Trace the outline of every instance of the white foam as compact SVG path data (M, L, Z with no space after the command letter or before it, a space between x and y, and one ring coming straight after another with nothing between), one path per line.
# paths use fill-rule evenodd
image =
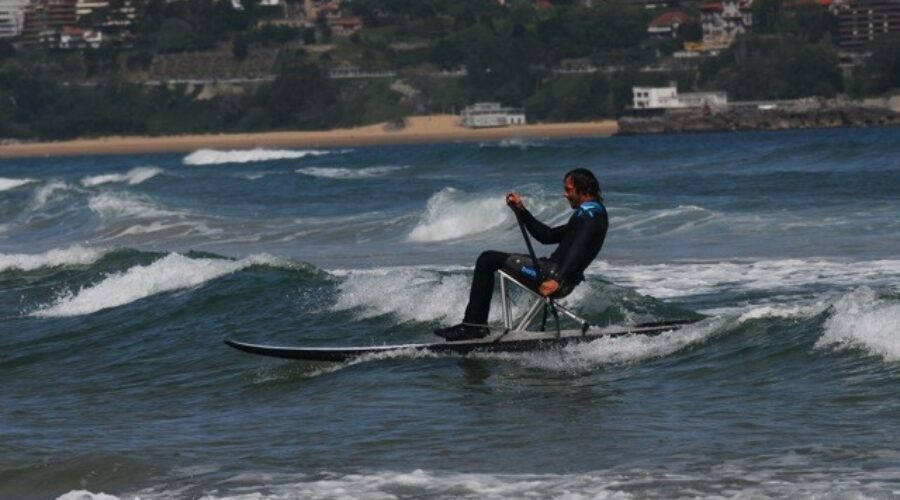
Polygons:
M687 346L703 342L726 329L730 322L724 319L714 319L687 326L680 329L655 336L637 335L609 338L602 338L589 342L572 344L556 351L548 351L528 353L502 353L478 354L482 357L507 359L542 369L561 372L577 372L606 365L616 365L632 363L667 356L683 349Z
M77 245L62 249L54 249L38 254L0 254L0 272L13 269L25 271L29 271L41 268L69 265L86 265L94 263L110 251L106 249L99 249Z
M358 309L360 319L392 314L402 322L415 321L419 322L438 321L448 324L460 321L467 300L470 277L462 274L449 274L435 270L415 268L392 268L367 271L351 271L334 273L345 277L339 288L338 298L331 308L335 311Z
M330 155L333 151L315 150L273 150L261 148L256 148L251 150L234 150L224 151L208 149L202 149L194 152L185 157L182 161L184 165L190 165L194 166L257 162L291 159L298 159L310 156Z
M505 139L492 143L480 143L479 147L494 147L526 149L530 147L537 147L544 144L542 141L526 139L521 137L514 137L512 138Z
M177 212L161 209L148 198L143 196L126 193L104 192L90 198L88 205L91 210L102 217L109 218L131 217L138 218L161 217L179 215Z
M34 179L26 178L22 179L4 178L0 177L0 192L10 190L37 181Z
M824 333L817 342L816 347L832 346L838 348L860 348L871 354L882 357L886 361L895 362L900 360L900 305L897 301L880 298L870 287L861 287L841 298L833 305L833 313L824 326Z
M122 174L106 174L87 177L80 180L83 187L93 187L110 183L126 183L129 185L135 185L140 184L162 173L163 169L156 167L138 167Z
M453 498L457 499L558 498L570 500L593 499L630 499L631 495L614 489L615 484L599 474L577 474L567 475L545 474L506 474L448 473L415 470L407 472L392 472L345 474L327 474L323 477L315 478L292 475L265 474L265 478L255 474L243 474L232 478L225 483L262 482L269 485L265 494L258 493L259 487L237 487L234 492L221 496L207 495L202 500L226 499L233 500L281 500L297 498L312 499L349 499L362 498L374 500L395 500L399 498Z
M57 500L120 500L120 498L116 496L103 493L94 493L84 490L74 490L57 497Z
M61 317L82 315L130 303L157 294L197 286L209 281L254 265L287 266L287 262L268 255L254 255L237 261L221 259L193 259L177 253L172 253L148 265L138 265L120 273L110 274L100 282L84 288L75 293L70 292L60 295L54 302L31 313L34 317Z
M30 205L30 210L37 210L44 207L57 193L61 193L69 191L74 187L62 181L53 181L38 188L35 193Z
M852 286L896 283L900 277L900 260L846 261L819 259L807 260L783 259L748 262L678 262L654 264L637 264L597 262L588 268L588 274L600 274L614 282L636 288L640 293L660 298L668 298L715 293L728 290L767 290L774 291L813 285Z
M420 221L408 235L409 240L419 242L433 242L451 240L481 233L513 223L513 215L505 205L502 195L497 194L474 196L463 193L453 188L445 188L431 197L428 201L425 212Z
M494 500L532 498L557 498L565 500L655 498L751 499L760 498L814 498L823 500L885 498L896 497L895 480L897 469L889 466L877 469L854 467L822 468L808 462L807 457L796 456L757 457L726 461L711 468L705 463L691 466L689 471L681 472L671 467L654 470L620 467L611 469L563 474L555 473L481 473L414 470L406 471L364 471L345 473L323 471L315 474L244 472L216 483L215 488L207 488L202 500L226 500L349 499L396 500L400 498L472 499ZM186 491L148 488L137 494L127 494L124 498L160 499L182 498ZM111 500L116 497L88 497L84 500ZM75 496L64 500L83 500Z
M309 176L334 179L365 179L385 176L391 173L409 168L408 166L377 166L354 169L350 168L328 167L307 167L298 169L294 172Z

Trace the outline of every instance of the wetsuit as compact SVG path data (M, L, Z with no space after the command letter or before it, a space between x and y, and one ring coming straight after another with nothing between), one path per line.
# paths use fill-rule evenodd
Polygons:
M559 243L557 249L546 259L548 271L535 282L539 285L543 278L556 280L560 285L560 289L551 296L557 297L565 295L584 279L583 272L598 254L603 244L608 227L608 217L605 207L597 201L592 200L581 204L575 211L566 224L552 228L538 221L531 213L524 209L517 211L523 223L530 234L541 243L548 244ZM471 324L486 324L488 317L494 286L494 272L504 267L513 254L495 251L485 251L479 257L476 263L469 301L463 322Z

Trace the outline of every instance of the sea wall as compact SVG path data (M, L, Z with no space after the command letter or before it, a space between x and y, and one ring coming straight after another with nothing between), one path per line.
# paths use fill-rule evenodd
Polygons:
M900 124L900 101L896 97L891 99L879 99L863 101L811 99L765 103L737 103L719 108L699 108L668 110L654 114L630 114L618 119L619 134L638 134L767 130L893 125Z

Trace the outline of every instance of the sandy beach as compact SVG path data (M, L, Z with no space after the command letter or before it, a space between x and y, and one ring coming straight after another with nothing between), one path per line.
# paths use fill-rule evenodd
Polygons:
M187 152L205 148L220 149L285 148L310 147L336 147L464 141L491 141L515 138L560 138L605 137L615 134L619 128L614 120L577 123L532 124L499 128L471 129L457 126L457 115L433 115L408 118L405 129L391 131L383 124L379 124L355 128L324 131L299 131L235 134L190 135L161 137L114 137L53 142L10 144L0 146L0 158L47 156L156 153L165 152Z

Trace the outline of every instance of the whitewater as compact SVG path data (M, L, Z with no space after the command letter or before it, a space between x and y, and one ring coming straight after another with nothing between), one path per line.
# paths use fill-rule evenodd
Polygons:
M0 381L0 498L86 500L148 499L431 498L894 498L900 495L900 443L895 432L900 401L900 129L871 129L498 142L335 149L201 150L180 154L0 160ZM222 344L225 338L280 345L351 346L435 341L430 330L459 322L467 302L472 267L481 250L526 251L515 218L502 202L507 191L518 191L535 216L551 225L565 223L571 212L562 195L562 174L575 166L592 168L600 178L611 221L607 243L580 286L563 302L600 326L693 318L697 323L659 336L604 339L546 352L460 356L401 352L342 363L287 362L242 354ZM516 294L512 310L523 314L527 302Z

